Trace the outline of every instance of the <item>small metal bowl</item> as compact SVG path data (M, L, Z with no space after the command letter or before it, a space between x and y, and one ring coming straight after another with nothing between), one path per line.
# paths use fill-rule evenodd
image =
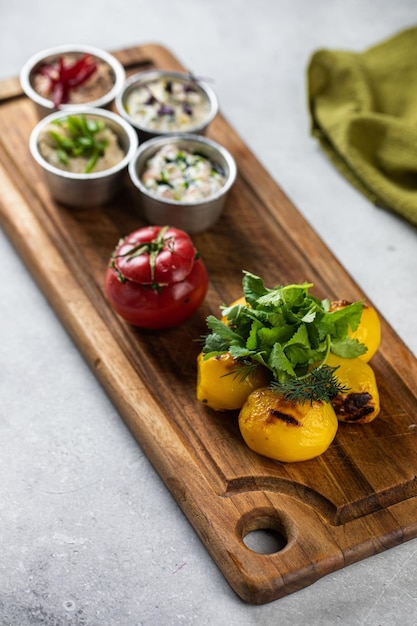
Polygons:
M141 142L151 138L182 133L200 134L204 135L209 125L218 113L218 100L216 95L209 85L203 81L193 78L188 74L174 71L160 70L149 70L132 75L126 80L124 86L115 99L116 111L136 129ZM191 83L197 94L201 95L205 110L201 117L196 118L183 116L188 121L177 124L177 115L163 128L157 128L153 122L149 125L138 116L133 115L129 110L129 100L133 93L143 87L162 80L165 84L178 83L188 87ZM156 120L170 119L170 117L156 114Z
M170 225L183 230L190 234L200 233L210 228L216 223L223 211L227 196L236 179L237 169L235 161L231 154L223 147L217 143L201 135L184 134L151 139L141 144L127 169L132 182L139 192L144 216L153 225ZM223 186L216 193L201 200L197 200L192 202L178 201L161 197L150 191L141 180L148 161L152 157L166 144L173 145L181 150L185 150L202 155L223 171L226 180Z
M66 205L85 208L105 204L115 196L127 171L127 166L138 148L138 140L137 135L133 128L119 116L105 109L86 108L75 111L62 111L54 112L37 123L30 136L29 145L32 156L42 168L52 197L59 202ZM44 159L39 150L39 137L44 128L49 124L59 119L67 117L69 115L84 115L89 118L101 120L117 135L119 145L125 154L124 158L110 168L100 171L88 173L73 173L54 166Z
M39 52L30 57L21 69L20 74L20 81L23 91L33 101L39 119L58 109L52 100L39 94L34 88L33 83L34 78L43 64L57 61L62 55L71 54L83 55L88 54L96 59L105 63L110 67L113 86L108 92L99 98L78 104L63 104L59 106L59 110L72 110L82 107L106 108L112 103L124 84L126 77L125 71L121 63L111 54L103 50L87 45L68 44L49 48Z

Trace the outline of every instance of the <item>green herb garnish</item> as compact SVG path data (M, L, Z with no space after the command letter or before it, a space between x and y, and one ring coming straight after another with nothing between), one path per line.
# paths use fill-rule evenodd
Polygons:
M48 132L56 143L59 160L66 166L70 158L83 157L88 159L84 173L91 173L96 165L99 158L103 155L108 144L107 140L97 139L97 134L105 129L105 124L100 120L89 119L84 115L69 115L53 122L63 128L66 134L64 135L58 132L52 130Z
M324 400L328 401L335 397L339 393L346 393L350 390L338 380L336 372L339 367L331 367L327 365L323 365L314 369L304 377L296 378L287 378L284 382L272 381L269 388L284 396L287 401L300 403Z
M205 359L228 351L236 360L262 364L272 372L272 381L271 387L295 401L318 400L328 401L341 390L333 369L325 365L330 351L340 356L353 358L365 353L367 349L365 345L348 336L349 327L353 332L359 326L363 306L360 301L331 312L329 300L321 300L309 293L312 283L293 284L268 289L261 278L244 271L243 292L247 305L238 304L228 307L221 307L223 316L227 318L227 324L214 316L207 317L207 325L211 332L204 339L203 355Z
M175 240L173 235L164 236L170 227L166 225L161 228L154 239L144 242L139 242L137 245L133 245L129 250L122 254L115 255L114 251L109 265L119 272L114 262L115 258L121 258L125 257L127 261L131 261L137 257L145 254L149 255L149 263L152 281L154 281L155 274L156 262L158 256L166 247L172 254L175 250ZM125 240L121 239L118 244L117 249L119 249ZM153 286L157 287L156 282Z

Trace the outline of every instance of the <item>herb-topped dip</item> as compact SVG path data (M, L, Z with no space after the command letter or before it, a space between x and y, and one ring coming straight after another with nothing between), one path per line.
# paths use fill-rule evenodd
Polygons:
M146 129L161 132L177 132L188 131L201 125L207 120L211 112L211 103L206 93L197 80L191 76L177 77L163 74L151 80L140 82L127 93L124 104L125 111L136 123Z
M75 173L87 173L108 170L124 158L125 153L119 145L117 136L102 120L83 115L69 115L50 123L40 132L38 140L38 149L43 158L52 165L60 169Z
M226 181L225 175L218 165L201 154L188 151L184 149L179 149L176 145L166 144L148 160L141 178L146 188L157 196L178 201L190 203L202 200L217 193L224 185Z

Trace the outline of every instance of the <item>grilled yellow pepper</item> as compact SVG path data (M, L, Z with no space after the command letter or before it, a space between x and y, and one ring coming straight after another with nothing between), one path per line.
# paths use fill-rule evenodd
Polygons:
M339 392L332 400L332 404L335 410L338 420L342 422L361 423L366 423L370 422L376 418L380 411L379 393L374 372L371 366L367 363L359 358L348 359L337 356L331 353L328 358L327 363L329 366L339 368L335 371L335 375L343 386L347 388L346 393Z
M233 358L229 352L223 352L204 360L203 353L198 356L197 399L215 410L223 411L240 409L238 421L241 434L248 447L259 454L283 462L293 462L309 460L323 454L334 440L340 422L365 423L372 421L380 412L378 391L374 373L368 362L378 349L381 339L380 320L374 307L364 303L358 327L353 332L350 328L347 335L368 347L366 353L359 357L343 358L331 353L325 355L324 365L335 369L333 378L339 380L340 385L329 380L327 395L320 390L318 380L325 380L330 369L320 366L310 374L315 377L314 382L304 380L307 376L300 376L300 381L310 393L310 399L305 400L295 385L288 394L289 385L280 387L279 376L275 380L271 371L262 366L247 369L247 365ZM263 284L257 277L247 274L246 292L251 294L262 291ZM302 327L294 341L288 341L289 354L299 346L300 353L308 344L302 334ZM254 307L272 303L271 290L265 290L261 297L250 301ZM234 311L232 329L241 332L244 339L246 330L238 312ZM271 328L267 325L259 345L266 341L262 348L270 347L266 340L274 334L270 330L277 322L271 322ZM331 312L346 307L351 304L345 300L331 302ZM282 300L278 301L285 312L285 287L276 287ZM355 302L346 312L352 322L358 309ZM291 307L294 301L294 290L306 286L290 285L289 299ZM230 306L239 305L249 307L244 296L234 301ZM224 314L221 321L227 326L230 322ZM310 383L319 391L315 396ZM273 358L278 358L280 353L278 348ZM245 310L242 309L243 320L246 321ZM248 336L246 341L251 342L253 338ZM330 391L337 394L333 399ZM291 309L295 316L299 313ZM287 319L284 314L284 327ZM220 331L217 336L223 338ZM317 378L323 372L323 378Z
M242 363L236 360L228 353L221 354L204 360L202 352L197 359L197 399L214 410L221 411L240 409L248 396L253 390L268 385L270 378L268 370L259 365L249 369Z
M249 395L239 414L239 428L245 443L254 451L264 456L283 462L292 462L308 460L320 455L325 452L332 442L337 432L338 422L334 409L330 403L318 401L299 403L292 403L268 388L262 388Z
M367 303L364 303L360 322L358 328L354 331L349 330L348 335L351 337L356 339L367 347L367 351L359 357L362 361L368 362L375 354L381 342L381 328L379 316L375 308L371 305ZM349 304L350 303L344 300L331 302L331 310L337 310Z

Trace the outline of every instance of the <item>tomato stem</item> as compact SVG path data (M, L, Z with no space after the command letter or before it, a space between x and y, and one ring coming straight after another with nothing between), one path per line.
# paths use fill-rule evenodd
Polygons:
M152 281L154 280L156 263L156 259L166 246L171 250L169 251L174 251L174 237L172 236L165 238L166 231L171 227L167 226L163 226L160 230L156 237L149 242L141 243L133 247L128 251L119 255L115 258L126 257L127 261L131 261L134 258L143 254L149 254L151 275Z

